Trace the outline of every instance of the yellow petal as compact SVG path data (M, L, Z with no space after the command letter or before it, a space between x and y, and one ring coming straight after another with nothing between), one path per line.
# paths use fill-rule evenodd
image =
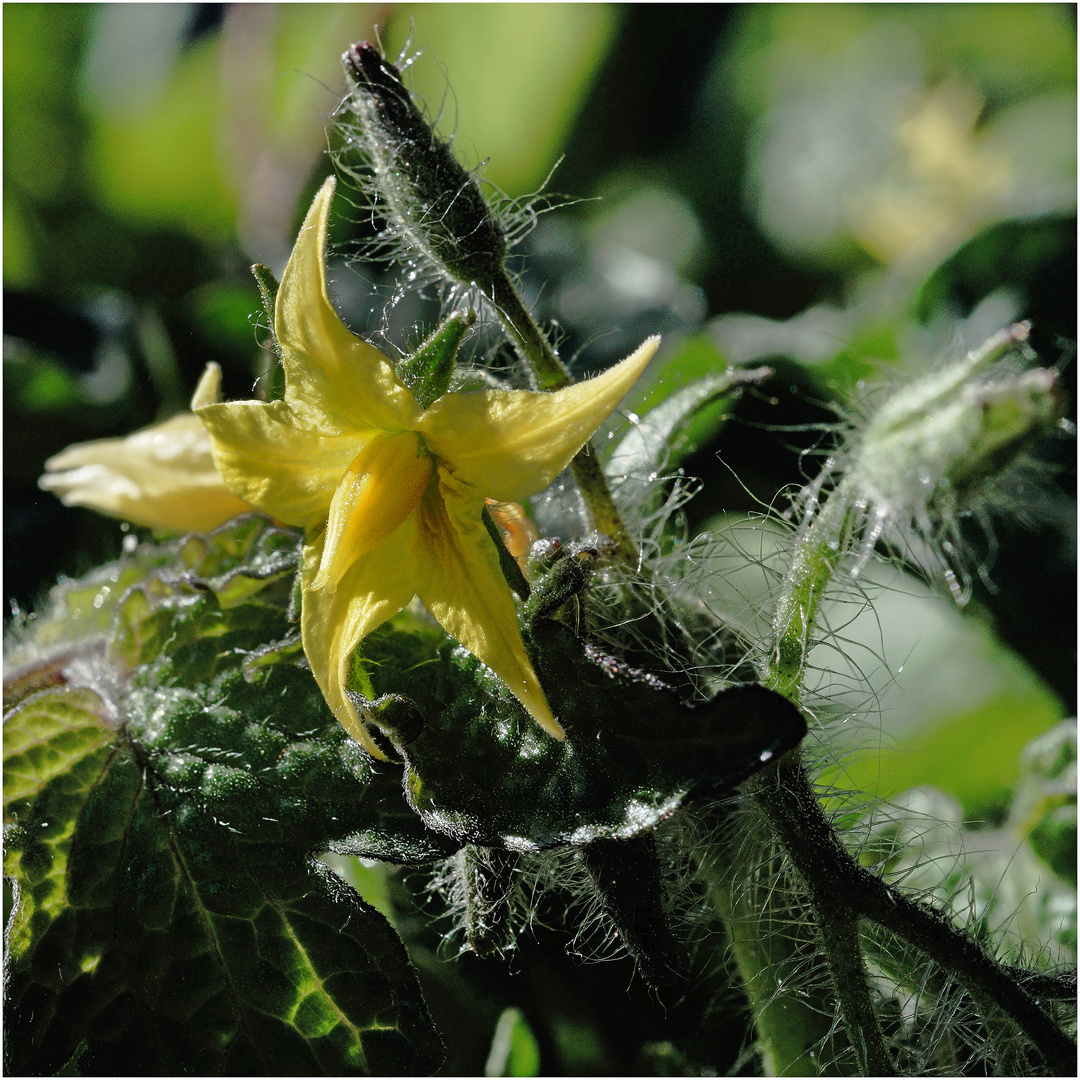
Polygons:
M56 493L66 505L82 505L140 525L171 532L207 531L252 508L227 488L212 459L210 439L200 420L192 413L184 413L121 439L96 440L72 446L46 461L46 474L39 479L39 487Z
M416 521L417 539L427 557L417 560L416 592L434 618L455 639L495 672L541 727L560 740L565 733L553 715L527 655L518 627L515 606L499 565L496 549L481 521L483 498L440 467L438 489L429 488L412 519Z
M327 224L335 183L331 176L317 194L309 210L281 280L275 306L275 333L282 351L286 382L284 399L293 412L299 426L322 430L331 436L357 429L403 430L412 427L421 410L409 390L399 382L391 364L376 348L352 334L337 315L328 298L325 268Z
M197 413L199 409L211 404L215 404L221 400L221 367L216 363L212 362L207 364L194 392L190 406L191 410Z
M325 520L337 483L365 440L363 436L329 436L292 426L293 414L285 402L242 401L200 406L197 414L209 433L213 448L214 460L224 482L246 502L290 524L309 527Z
M366 635L402 610L412 599L414 590L406 572L411 568L403 552L412 552L415 527L408 518L391 539L375 547L346 570L336 590L314 589L312 585L322 560L324 536L305 547L301 571L302 591L302 634L305 653L319 687L338 721L374 758L386 758L371 738L355 707L345 694L351 670L353 652Z
M312 588L335 587L348 566L392 533L412 511L423 494L432 475L434 463L416 432L407 432L397 435L378 434L359 452L346 470L335 492L331 503L322 560Z
M518 502L547 487L627 393L648 364L660 341L653 336L624 361L598 376L551 393L491 390L445 395L424 412L417 426L434 453L457 477L496 500Z

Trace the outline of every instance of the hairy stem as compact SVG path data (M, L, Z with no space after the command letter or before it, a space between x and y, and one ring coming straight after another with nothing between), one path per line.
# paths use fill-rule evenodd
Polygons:
M763 1052L766 1074L775 1076L828 1075L835 1060L832 1018L811 1004L820 995L802 993L809 957L805 906L784 887L784 860L778 851L762 859L759 847L734 830L718 808L707 811L710 826L724 834L719 843L704 846L697 854L699 872L707 887L712 904L725 925L732 954L755 1019L756 1036Z
M847 1037L855 1053L860 1072L867 1076L897 1075L874 1008L874 1002L859 939L858 920L854 913L844 905L837 905L832 897L817 897L812 898L814 910Z
M874 886L859 895L859 903L867 917L920 949L969 987L974 997L987 999L1007 1014L1030 1039L1054 1075L1074 1075L1076 1064L1076 1045L1013 978L973 940L955 929L938 913L889 888L885 883L862 871Z
M897 891L855 861L845 848L821 809L796 752L791 752L778 762L776 768L759 775L754 788L754 795L813 897L815 893L837 910L846 910L852 918L866 917L919 949L959 980L977 998L985 998L1001 1009L1027 1035L1054 1074L1065 1070L1070 1076L1075 1065L1075 1044L1003 967L986 954L976 942L950 925L942 915Z
M844 1028L864 1075L895 1075L895 1069L884 1042L858 934L858 910L847 903L834 868L841 865L859 868L843 847L834 829L825 817L802 768L797 750L781 758L775 769L761 773L755 786L757 801L788 854L808 892L811 907L829 969Z
M536 380L538 390L555 391L570 385L575 381L557 356L537 323L525 305L506 272L478 284L487 298L493 305L506 331L514 342L516 349L529 366Z
M764 684L798 703L808 653L812 645L811 637L821 600L844 549L842 542L849 511L844 499L830 499L799 535L790 567L785 577L774 615L772 645L763 676Z

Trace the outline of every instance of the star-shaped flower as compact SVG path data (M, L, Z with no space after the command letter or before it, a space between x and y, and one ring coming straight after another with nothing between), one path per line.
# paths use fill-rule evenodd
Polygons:
M485 497L517 503L547 487L634 384L655 351L659 340L651 337L633 355L600 376L553 393L497 390L445 394L424 410L381 352L348 331L328 300L324 260L328 216L335 183L331 177L315 197L281 281L275 305L275 331L285 372L284 400L202 404L195 410L210 434L215 462L228 487L243 501L307 532L301 571L303 645L314 675L338 720L371 754L380 755L347 693L354 650L368 633L403 609L416 595L450 635L493 670L541 726L557 738L562 736L521 641L512 594L501 573L497 551L481 520Z

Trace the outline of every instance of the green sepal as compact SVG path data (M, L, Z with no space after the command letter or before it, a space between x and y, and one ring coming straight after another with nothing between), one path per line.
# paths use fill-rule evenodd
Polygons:
M507 583L514 592L525 602L529 599L531 588L528 581L517 562L507 549L505 541L488 508L485 506L482 512L482 522L496 548L502 573Z
M759 382L772 373L767 367L745 370L729 367L721 373L708 375L682 388L642 415L637 424L629 430L611 453L604 471L623 477L619 489L620 499L629 506L646 501L656 490L656 476L663 470L675 471L686 460L718 435L736 398L744 385Z
M644 833L625 840L599 839L581 848L582 861L605 910L612 919L622 940L637 963L638 971L651 987L671 985L676 980L679 969L676 944L669 928L664 908L661 884L661 870L652 833Z
M285 386L284 370L280 362L281 350L275 331L275 314L276 300L279 284L271 269L263 264L253 264L250 268L258 287L269 336L269 342L277 362L273 363L260 382L260 391L264 400L271 401L283 399Z
M471 310L466 313L451 315L422 343L415 353L399 362L397 366L397 373L402 382L410 389L421 408L426 409L447 392L453 374L458 350L465 334L475 321L475 313Z
M273 334L275 315L276 300L279 284L271 269L267 265L257 263L252 265L250 269L257 283L264 312L267 317L271 333ZM278 347L275 339L274 345L276 351Z

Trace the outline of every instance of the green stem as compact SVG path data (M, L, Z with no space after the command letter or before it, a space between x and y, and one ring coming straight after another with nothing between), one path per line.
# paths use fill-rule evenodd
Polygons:
M1076 1045L1017 982L973 940L953 927L939 913L895 890L852 858L827 820L805 774L796 750L784 756L774 768L759 774L754 785L754 795L811 894L820 897L818 908L846 909L852 917L866 917L920 950L953 975L977 998L983 997L1005 1012L1029 1038L1055 1074L1075 1066Z
M546 391L559 390L575 382L554 352L542 331L524 304L507 274L503 272L494 276L486 283L480 283L485 296L492 304L519 354L531 368L539 389ZM598 458L593 452L590 443L586 443L571 461L570 468L592 518L593 528L616 541L618 556L636 566L640 556L615 504Z
M486 287L481 283L482 290L495 309L505 329L513 341L518 352L529 365L536 379L538 390L555 391L571 385L574 380L553 350L539 326L527 308L507 274L503 273L492 276Z
M860 1074L867 1076L884 1076L897 1075L875 1009L867 971L860 945L857 916L843 904L836 904L835 898L814 896L813 905L846 1034L856 1056Z
M984 998L1002 1010L1028 1037L1045 1060L1053 1075L1072 1075L1076 1065L1076 1044L1014 979L973 940L953 928L936 912L890 889L881 880L868 876L870 886L859 897L859 905L869 918L914 945L952 974L977 998Z
M784 888L784 860L779 851L762 860L758 846L733 833L730 822L711 809L709 825L719 829L724 838L698 852L698 867L713 905L726 927L730 949L754 1016L757 1039L763 1051L765 1074L777 1076L809 1076L832 1075L835 1061L832 1018L811 1004L827 990L819 986L820 994L804 993L811 941L807 931L807 913L804 906Z
M809 650L812 646L812 633L822 598L844 549L842 542L849 515L848 501L833 495L798 538L790 567L785 577L773 620L773 642L763 678L764 684L798 703Z
M802 767L798 749L787 754L771 769L760 775L754 785L755 798L806 887L845 1029L863 1075L895 1075L895 1068L887 1050L876 1012L858 932L858 910L848 904L842 878L843 872L856 865L842 845L834 829L824 815Z
M495 848L480 849L474 845L466 845L457 853L465 896L465 931L467 944L477 956L484 957L499 954L513 947L514 934L510 921L510 908L509 899L513 892L518 860L516 853Z
M973 998L984 1002L983 1012L988 1028L998 1026L997 1009L1025 1033L1054 1072L1075 1066L1075 1045L1038 1003L972 939L952 927L943 916L888 886L852 859L824 814L802 766L798 751L793 751L754 778L751 791L807 891L847 1035L863 1069L870 1074L894 1073L876 1011L859 935L859 918L870 920L921 951L954 976ZM800 698L820 605L842 555L849 549L854 500L842 482L800 532L772 622L772 647L761 674L763 683L797 703ZM763 906L756 918L763 927L767 909ZM765 904L776 904L770 895Z

